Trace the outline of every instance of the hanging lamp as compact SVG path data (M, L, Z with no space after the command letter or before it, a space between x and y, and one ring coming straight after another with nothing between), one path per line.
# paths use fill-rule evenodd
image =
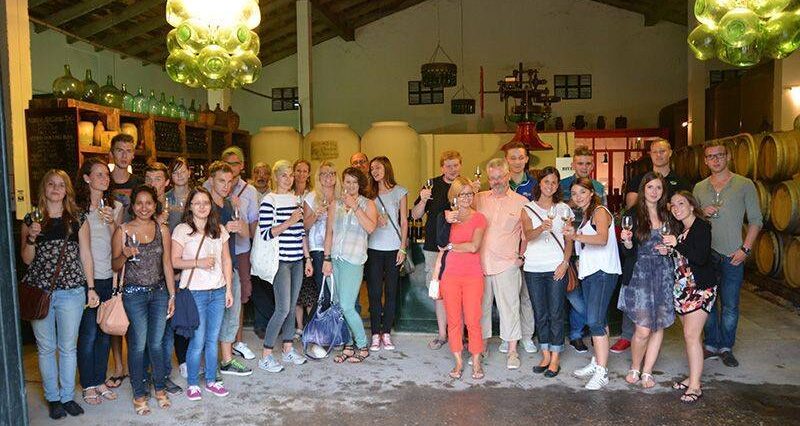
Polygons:
M169 53L165 66L168 74L172 80L190 87L211 89L236 88L252 83L258 79L262 66L258 57L260 42L258 35L253 30L260 24L261 16L257 0L168 0L166 4L166 18L168 23L175 28L168 33L166 42Z
M437 36L437 44L432 56L427 63L421 65L420 72L422 85L429 88L448 87L454 87L457 83L457 66L441 46L439 12L439 3L437 2L436 16ZM447 59L447 62L436 60L439 52Z
M463 115L474 114L476 110L476 102L471 93L467 90L462 81L461 87L456 92L451 99L451 114L458 115ZM464 67L464 36L463 1L459 1L460 13L460 30L461 52L460 65L463 71ZM463 94L464 98L458 98L459 94Z

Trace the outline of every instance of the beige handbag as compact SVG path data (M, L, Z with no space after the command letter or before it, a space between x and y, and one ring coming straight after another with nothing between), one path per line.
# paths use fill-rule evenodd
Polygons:
M97 322L102 331L108 335L121 336L126 334L129 324L128 318L124 308L121 291L122 285L124 278L125 266L119 274L119 279L114 276L114 285L111 298L109 300L102 302L98 308L97 317Z

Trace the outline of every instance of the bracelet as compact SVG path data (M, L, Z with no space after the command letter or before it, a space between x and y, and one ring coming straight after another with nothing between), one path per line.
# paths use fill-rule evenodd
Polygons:
M31 240L30 236L26 237L26 239L27 245L34 245L36 244L36 240Z
M330 262L332 259L333 258L329 255L325 255L323 259L325 261L326 261Z
M169 297L170 300L175 299L175 294L173 293L174 294L170 294Z
M88 287L88 290L91 291L95 291L95 287Z
M405 255L407 254L407 251L404 249L399 249L399 252Z

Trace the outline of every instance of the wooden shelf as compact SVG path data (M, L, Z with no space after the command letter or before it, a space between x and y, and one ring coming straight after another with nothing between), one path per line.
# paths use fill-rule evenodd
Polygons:
M203 123L133 112L72 99L61 99L43 96L38 96L30 101L26 114L26 123L29 158L29 177L32 188L37 188L44 171L53 168L61 168L73 177L85 158L109 153L103 146L80 146L78 142L78 125L80 121L102 121L107 131L120 131L121 123L134 123L138 131L138 144L142 144L134 152L136 165L140 170L147 162L184 156L196 164L208 163L218 158L222 150L232 145L240 146L249 154L250 141L249 132L242 130L233 130L223 126L208 126ZM169 151L157 149L157 142ZM190 142L187 146L187 136Z

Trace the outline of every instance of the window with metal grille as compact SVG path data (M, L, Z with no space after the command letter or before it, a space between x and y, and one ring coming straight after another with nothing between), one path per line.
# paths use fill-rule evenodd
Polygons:
M554 75L554 95L560 97L564 100L573 99L592 99L592 78L591 74L571 74L569 75Z
M285 87L281 88L272 88L272 111L289 111L298 109L298 87Z
M408 105L419 105L444 104L444 91L443 87L429 88L421 84L421 81L408 81Z

